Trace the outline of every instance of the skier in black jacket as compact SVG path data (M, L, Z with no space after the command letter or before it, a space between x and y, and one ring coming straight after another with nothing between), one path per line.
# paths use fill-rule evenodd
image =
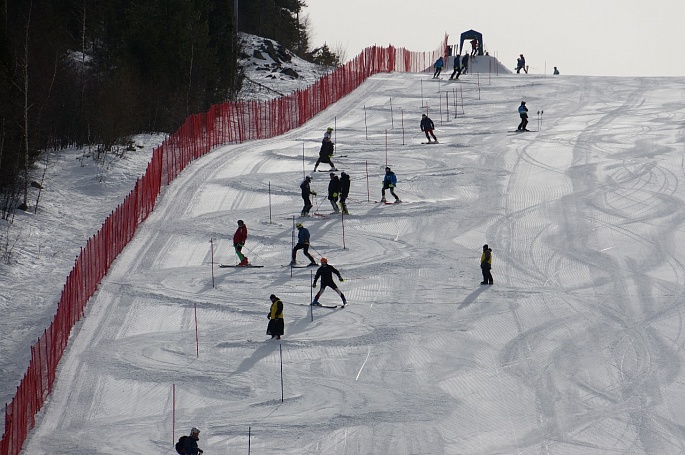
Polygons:
M328 199L332 206L335 213L339 213L340 210L337 205L338 198L340 194L341 190L341 185L340 180L335 173L331 172L330 177L331 179L328 186Z
M310 195L317 195L316 191L312 191L310 187L311 180L312 180L310 176L307 176L300 186L301 190L302 190L301 195L304 202L304 206L301 212L301 216L309 216L309 212L313 206L311 202Z
M438 141L436 137L433 132L435 127L433 122L426 114L422 114L422 118L420 124L421 129L425 134L429 143L432 143L430 135L435 140L436 144Z
M331 171L335 171L337 170L331 159L334 153L334 145L329 136L325 136L322 142L319 154L319 158L315 164L314 171L316 171L320 163L328 163L331 167Z
M460 64L461 58L459 54L457 54L454 59L454 69L449 79L452 80L454 77L454 79L458 79L461 74L461 66Z
M327 258L323 257L320 259L321 265L316 273L312 287L316 288L317 279L321 278L321 289L317 292L311 305L321 305L318 301L319 297L322 295L326 287L332 288L342 299L342 307L345 307L347 302L344 295L333 281L333 274L336 274L341 284L344 280L338 270L332 266L328 264Z
M340 206L342 210L344 215L349 215L348 208L347 210L346 200L348 196L350 187L350 178L348 174L343 171L341 174L340 179L341 190L340 195Z
M468 70L469 56L467 52L462 58L462 74L467 74Z

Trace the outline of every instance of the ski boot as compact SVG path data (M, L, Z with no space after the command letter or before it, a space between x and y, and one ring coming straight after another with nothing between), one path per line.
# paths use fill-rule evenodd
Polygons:
M243 257L243 260L237 265L243 267L250 265L248 263L248 259L247 257Z
M395 201L396 205L397 203L401 203L402 201L398 198L397 197Z
M311 306L321 306L321 304L317 301L319 300L314 300L313 302L312 300Z
M380 201L381 203L385 203L386 202L386 198L383 196Z

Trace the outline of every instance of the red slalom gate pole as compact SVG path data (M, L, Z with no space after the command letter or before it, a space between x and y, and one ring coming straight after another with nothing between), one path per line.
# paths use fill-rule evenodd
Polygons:
M197 311L197 305L195 302L194 306L195 322L196 342L196 356L199 357L199 343L198 330Z
M213 289L215 287L214 268L214 261L213 250L214 252L213 245L213 239L210 239L211 257L211 269L212 285Z

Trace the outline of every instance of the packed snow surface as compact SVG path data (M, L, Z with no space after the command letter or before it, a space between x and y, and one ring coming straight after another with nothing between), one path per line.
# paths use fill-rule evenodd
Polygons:
M210 453L348 454L676 454L685 452L683 323L685 190L683 147L685 139L685 79L465 75L457 83L431 79L429 74L380 74L299 129L273 139L222 147L192 164L161 195L158 206L114 264L73 335L60 367L55 389L25 447L26 454L174 454L172 442L194 426L201 429L200 447ZM346 280L340 286L350 304L344 309L310 308L312 269L289 269L294 219L303 207L298 184L313 170L323 131L334 126L335 165L352 176L348 218L334 215L325 196L329 172L312 173L316 216L298 220L311 230L314 257L326 256ZM244 251L256 268L212 268L212 262L236 264L231 240L240 218L250 231ZM285 303L285 336L279 342L265 336L271 292ZM397 173L400 204L378 205L385 165ZM493 250L494 286L480 286L479 256L486 242ZM426 145L418 124L423 112L434 120L439 144ZM520 100L528 101L531 132L515 134ZM339 297L328 288L320 301L339 305Z

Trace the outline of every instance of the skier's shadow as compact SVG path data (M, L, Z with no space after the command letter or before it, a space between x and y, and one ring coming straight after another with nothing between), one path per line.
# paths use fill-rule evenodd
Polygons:
M477 299L480 294L489 288L489 286L487 285L481 285L481 286L468 295L459 306L458 309L464 309L470 305Z

